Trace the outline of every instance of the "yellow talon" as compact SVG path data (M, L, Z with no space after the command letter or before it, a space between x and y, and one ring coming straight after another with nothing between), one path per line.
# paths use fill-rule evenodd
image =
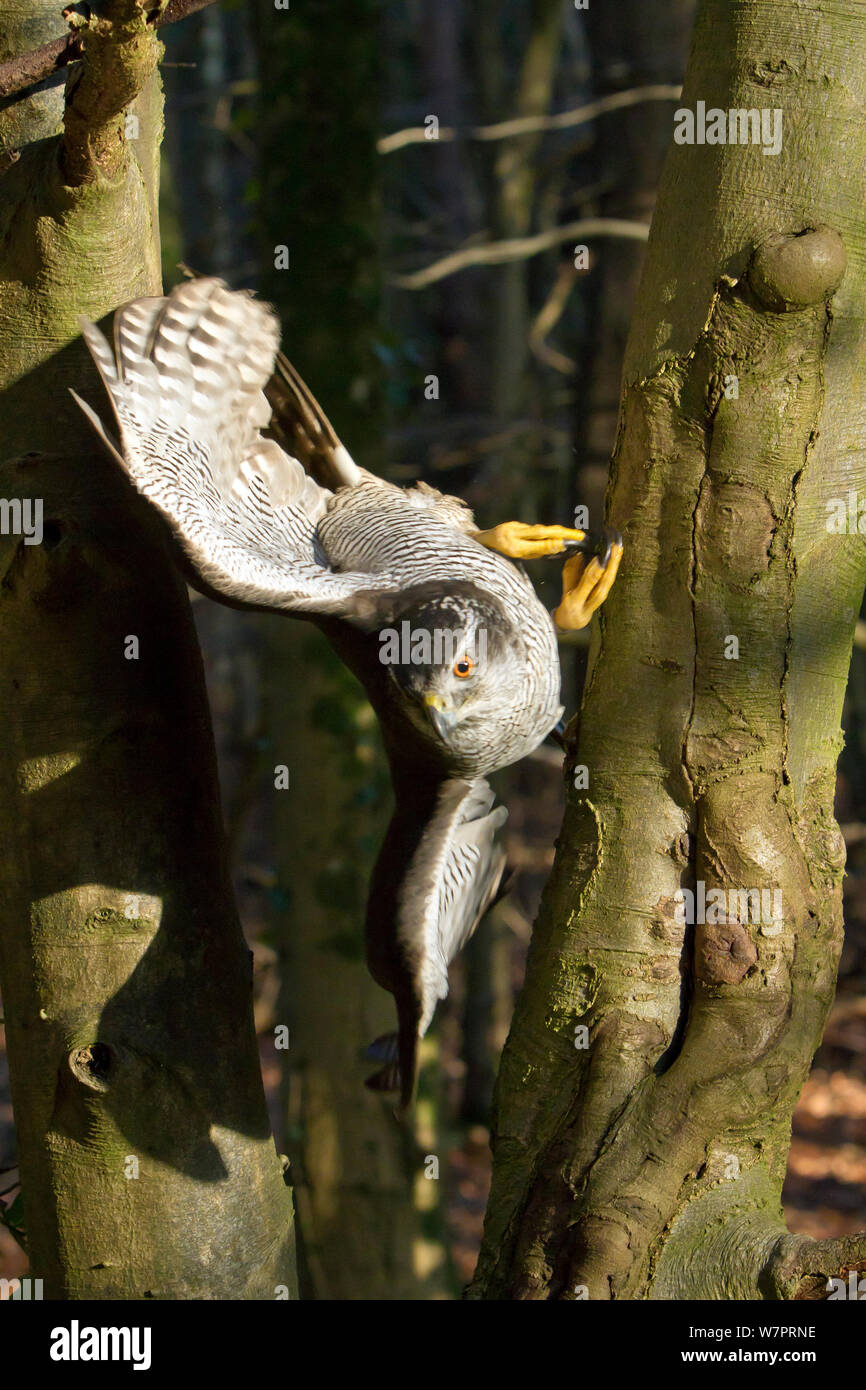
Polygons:
M569 558L563 567L563 596L560 604L553 614L556 625L562 631L578 630L586 626L609 593L617 574L623 551L622 543L618 540L611 544L607 563L603 564L601 559L595 556L587 561L585 556L578 554Z
M533 525L515 521L500 524L490 530L475 533L474 538L483 545L513 559L533 559L562 553L568 546L586 539L586 531L557 526Z

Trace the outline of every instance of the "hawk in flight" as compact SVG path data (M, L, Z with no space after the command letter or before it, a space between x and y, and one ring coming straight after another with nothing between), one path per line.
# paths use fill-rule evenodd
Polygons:
M113 348L93 324L84 324L84 335L114 409L117 439L91 407L75 398L136 489L164 516L177 540L190 582L210 596L237 605L284 612L317 623L364 686L380 721L395 792L395 809L372 877L366 919L367 960L374 979L395 996L399 1029L369 1049L382 1068L366 1084L399 1092L403 1109L414 1094L418 1044L447 988L448 967L498 893L506 855L496 836L508 813L495 804L486 776L535 750L562 717L556 630L584 627L612 587L623 549L618 534L608 531L599 539L575 529L508 522L480 532L467 505L426 485L398 488L356 465L301 379L280 353L277 317L267 305L210 277L183 283L166 298L138 298L115 312ZM562 600L551 619L517 560L565 554Z

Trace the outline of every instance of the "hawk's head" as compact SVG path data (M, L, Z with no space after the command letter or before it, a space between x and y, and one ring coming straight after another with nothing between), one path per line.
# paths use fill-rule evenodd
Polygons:
M522 639L504 621L496 606L474 596L452 593L411 606L400 613L391 627L379 631L380 656L406 699L411 722L439 742L450 764L471 766L497 747L501 734L511 735L526 711L528 662ZM543 739L546 729L539 733L536 741Z

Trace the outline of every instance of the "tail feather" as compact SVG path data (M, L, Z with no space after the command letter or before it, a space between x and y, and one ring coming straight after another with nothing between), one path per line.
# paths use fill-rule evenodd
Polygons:
M365 1050L365 1057L371 1061L390 1063L398 1060L398 1033L396 1031L378 1036Z
M368 1089L378 1092L394 1093L401 1091L401 1077L399 1064L395 1062L389 1064L366 1079L364 1084Z
M370 1060L385 1062L384 1066L364 1081L368 1089L378 1092L400 1093L399 1109L404 1114L413 1104L417 1085L419 1038L417 1023L417 1009L413 1006L404 1013L398 1008L399 1031L379 1036L366 1050L366 1055Z

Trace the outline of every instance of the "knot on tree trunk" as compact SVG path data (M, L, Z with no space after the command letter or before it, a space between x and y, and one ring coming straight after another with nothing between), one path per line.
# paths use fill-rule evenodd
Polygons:
M701 925L696 929L695 950L695 968L697 977L705 984L739 984L758 959L757 949L746 926L739 923L728 923L723 925Z
M749 283L763 306L776 312L790 312L821 303L833 294L841 282L847 266L846 250L840 234L830 226L821 225L791 234L777 234L767 240L755 251L748 273Z

